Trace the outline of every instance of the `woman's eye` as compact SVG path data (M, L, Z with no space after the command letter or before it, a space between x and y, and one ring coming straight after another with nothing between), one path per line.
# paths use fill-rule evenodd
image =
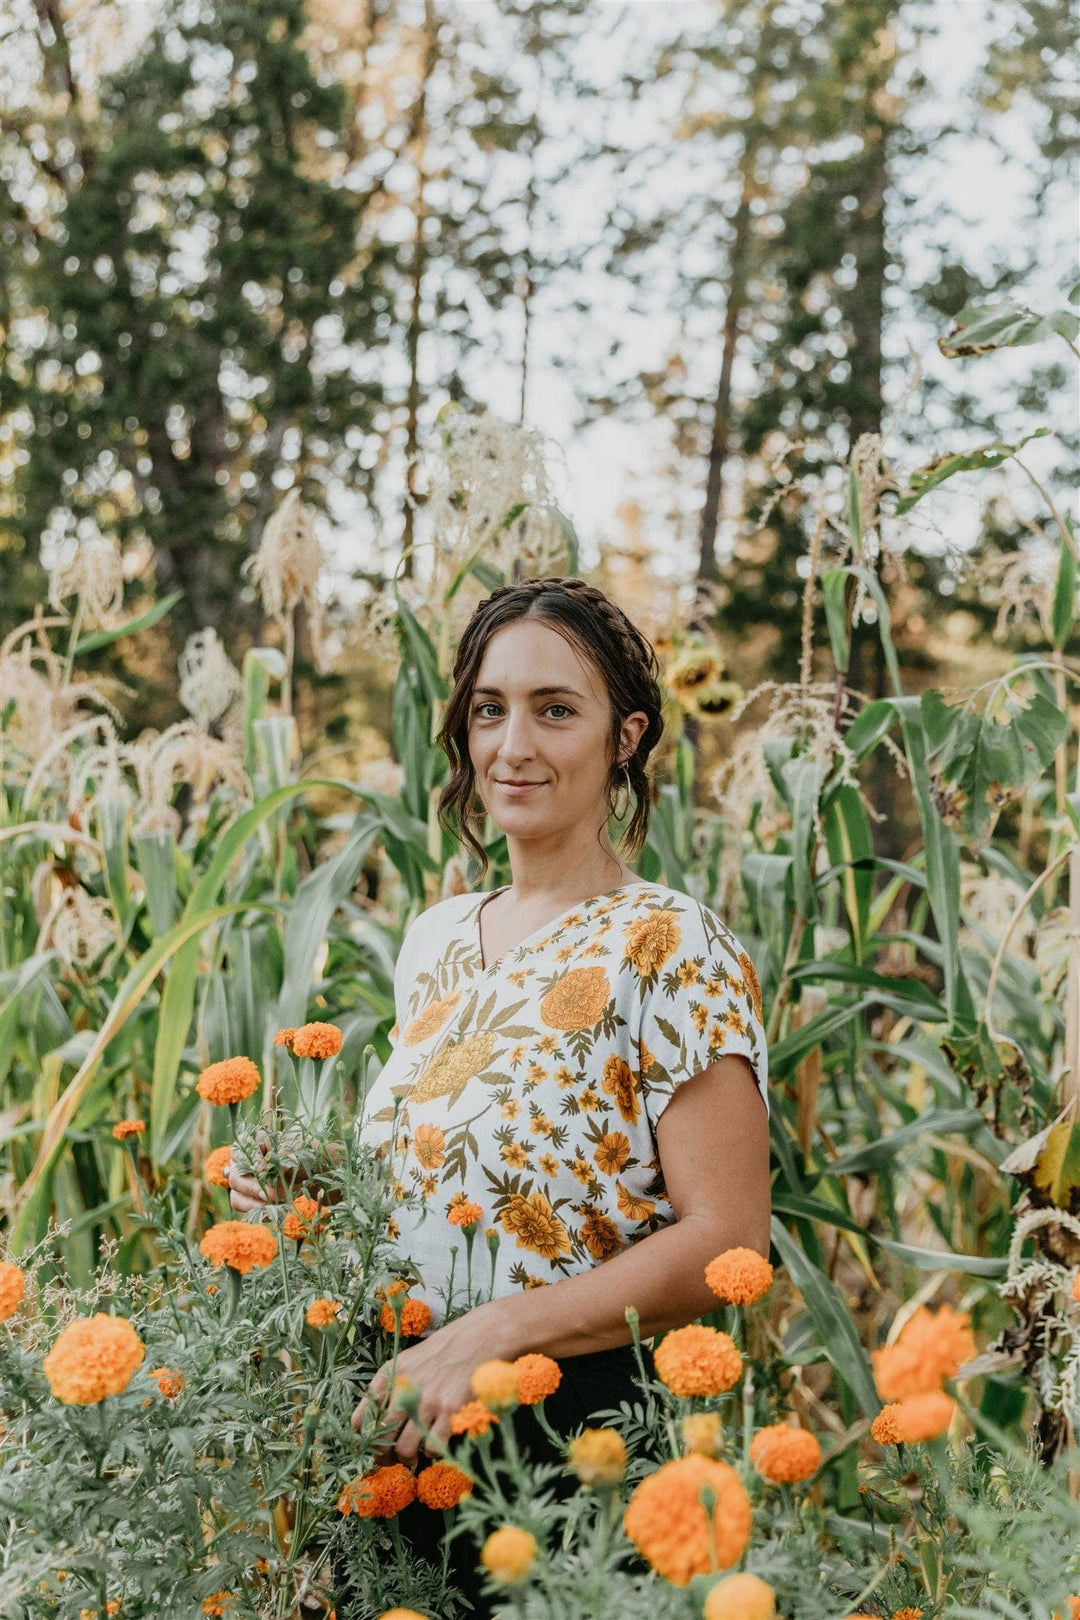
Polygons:
M549 713L551 709L562 709L566 714L570 714L572 712L566 704L555 704L549 705Z

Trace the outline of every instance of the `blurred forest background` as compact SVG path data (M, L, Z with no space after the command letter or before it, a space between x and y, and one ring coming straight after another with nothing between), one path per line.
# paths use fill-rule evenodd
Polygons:
M842 464L861 433L888 431L888 452L906 472L947 452L1052 426L1054 450L1029 459L1051 494L1073 483L1080 443L1068 354L1054 343L940 365L934 344L966 303L1062 294L1077 280L1073 236L1077 173L1076 12L1055 0L691 0L675 5L499 0L8 0L3 27L3 319L7 365L0 428L4 629L29 619L65 546L117 536L124 552L124 617L180 591L168 615L89 662L134 684L124 707L133 729L182 719L175 662L191 633L214 627L232 655L280 639L246 567L276 506L294 488L320 515L328 657L299 628L294 706L321 765L354 774L385 750L395 658L379 651L366 610L395 573L421 590L433 571L425 452L447 402L543 430L559 503L579 525L582 564L661 640L676 621L718 634L726 671L744 687L796 673L806 541L802 472ZM1052 582L1057 556L1034 531L1022 481L989 475L908 521L903 557L884 561L896 642L909 689L989 678L1039 630L1001 587L1005 563ZM870 622L854 647L850 685L881 696L882 658ZM727 720L689 730L708 761L731 751Z

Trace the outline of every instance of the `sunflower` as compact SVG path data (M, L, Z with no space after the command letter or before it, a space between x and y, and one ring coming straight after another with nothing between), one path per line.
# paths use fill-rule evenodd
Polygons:
M540 1002L540 1015L544 1023L550 1027L564 1031L575 1031L594 1028L609 1003L611 994L610 982L606 969L598 966L573 969L564 974Z
M681 929L676 911L667 909L656 909L628 923L624 938L626 957L641 978L647 978L656 973L677 949L681 940Z
M512 1195L501 1217L504 1231L516 1236L517 1246L534 1252L546 1259L553 1260L573 1252L569 1234L563 1222L556 1216L550 1203L540 1192L534 1192L528 1199L520 1194Z

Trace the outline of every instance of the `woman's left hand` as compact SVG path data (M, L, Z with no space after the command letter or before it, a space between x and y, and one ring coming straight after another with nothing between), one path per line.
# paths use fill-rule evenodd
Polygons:
M374 1375L365 1396L358 1404L351 1419L353 1428L360 1431L368 1411L383 1403L391 1377L407 1380L420 1391L419 1417L444 1446L449 1438L451 1416L473 1397L470 1375L482 1362L504 1355L508 1360L520 1352L511 1346L509 1315L512 1310L512 1298L483 1304L399 1352L395 1363L385 1362ZM392 1457L412 1468L417 1460L423 1436L401 1407L391 1401L383 1426L387 1437L375 1455L376 1465ZM429 1442L424 1445L426 1455L438 1454ZM394 1441L390 1438L396 1427L400 1429Z

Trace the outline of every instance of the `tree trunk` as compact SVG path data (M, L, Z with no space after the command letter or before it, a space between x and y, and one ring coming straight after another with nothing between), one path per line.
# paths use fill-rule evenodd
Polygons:
M416 174L415 228L411 273L411 306L406 338L409 378L406 399L406 489L403 507L402 547L402 574L410 578L414 574L415 507L419 498L417 489L418 419L421 400L421 387L418 364L423 315L422 310L423 283L427 254L424 231L426 217L425 168L427 129L426 109L428 84L436 60L438 23L432 0L425 0L424 43L418 88L408 146L414 150Z

